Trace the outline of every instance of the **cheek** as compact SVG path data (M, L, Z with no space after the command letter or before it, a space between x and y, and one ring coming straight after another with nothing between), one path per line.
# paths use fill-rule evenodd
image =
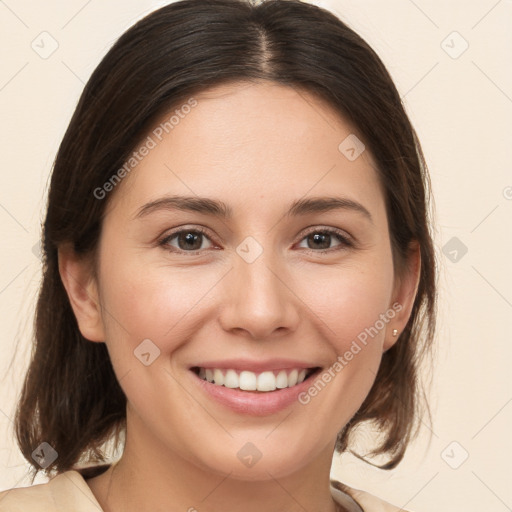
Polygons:
M302 404L314 410L315 417L319 422L331 427L333 435L357 412L373 385L382 357L383 344L388 324L395 315L395 310L389 307L391 297L392 267L382 261L379 265L376 261L374 267L365 267L366 271L346 268L339 272L325 277L317 276L315 292L303 290L304 300L315 314L309 318L317 318L315 328L322 340L330 345L332 356L330 364L317 378L300 398Z
M354 340L359 340L360 344L366 346L365 352L380 351L387 324L394 312L389 312L392 291L393 273L392 261L383 257L369 264L346 266L335 271L331 270L319 272L302 287L301 296L312 311L321 319L324 326L322 332L335 349L337 354L341 354L350 349ZM373 340L370 345L369 340Z
M122 251L116 252L112 250L107 258L103 258L100 279L102 284L100 294L105 313L103 316L108 346L114 364L129 367L133 362L133 353L143 340L150 339L162 353L171 353L188 340L201 326L205 319L205 314L200 314L204 309L207 294L215 294L215 284L219 282L219 271L201 270L197 267L174 267L167 265L144 266L136 256L123 258Z

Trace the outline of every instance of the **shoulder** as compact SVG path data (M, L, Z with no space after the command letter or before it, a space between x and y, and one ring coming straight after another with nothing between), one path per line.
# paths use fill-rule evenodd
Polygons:
M70 512L101 512L101 508L83 477L78 471L71 470L60 474L53 478L49 482L21 488L15 488L0 492L0 512Z
M344 495L348 495L359 507L359 512L408 512L402 508L393 505L365 491L350 487L338 481L331 480L331 487L333 490L333 496L340 499L339 503L346 506L344 501L341 501ZM354 512L358 509L354 508Z

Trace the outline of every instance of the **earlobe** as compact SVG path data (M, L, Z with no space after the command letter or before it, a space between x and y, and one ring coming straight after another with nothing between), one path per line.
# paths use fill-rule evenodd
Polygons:
M92 271L92 267L90 262L87 258L79 257L71 247L67 246L59 248L58 252L59 272L77 321L81 333L86 339L96 342L103 342L105 339L98 292L97 283Z
M419 243L415 240L410 247L406 267L400 276L397 276L392 300L390 306L395 312L395 316L390 322L387 329L383 347L383 352L392 347L399 339L410 317L415 300L419 284L421 273L421 255Z

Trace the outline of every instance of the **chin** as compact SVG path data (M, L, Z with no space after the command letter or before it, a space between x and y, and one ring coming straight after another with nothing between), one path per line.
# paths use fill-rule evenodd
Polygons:
M224 476L229 475L229 478L244 481L267 481L274 478L283 478L293 474L309 463L314 459L313 453L308 457L303 448L299 452L295 451L282 452L277 447L267 446L259 450L249 442L243 444L242 449L238 447L240 443L236 442L237 448L232 450L226 444L222 445L225 451L210 459L202 462L206 469Z

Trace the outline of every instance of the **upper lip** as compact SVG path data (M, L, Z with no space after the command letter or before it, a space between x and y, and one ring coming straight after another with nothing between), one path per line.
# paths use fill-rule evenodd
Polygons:
M256 373L268 371L287 369L307 369L316 368L319 366L309 362L280 358L261 361L246 359L236 359L209 361L204 361L193 365L189 368L207 368L230 369L250 371Z

